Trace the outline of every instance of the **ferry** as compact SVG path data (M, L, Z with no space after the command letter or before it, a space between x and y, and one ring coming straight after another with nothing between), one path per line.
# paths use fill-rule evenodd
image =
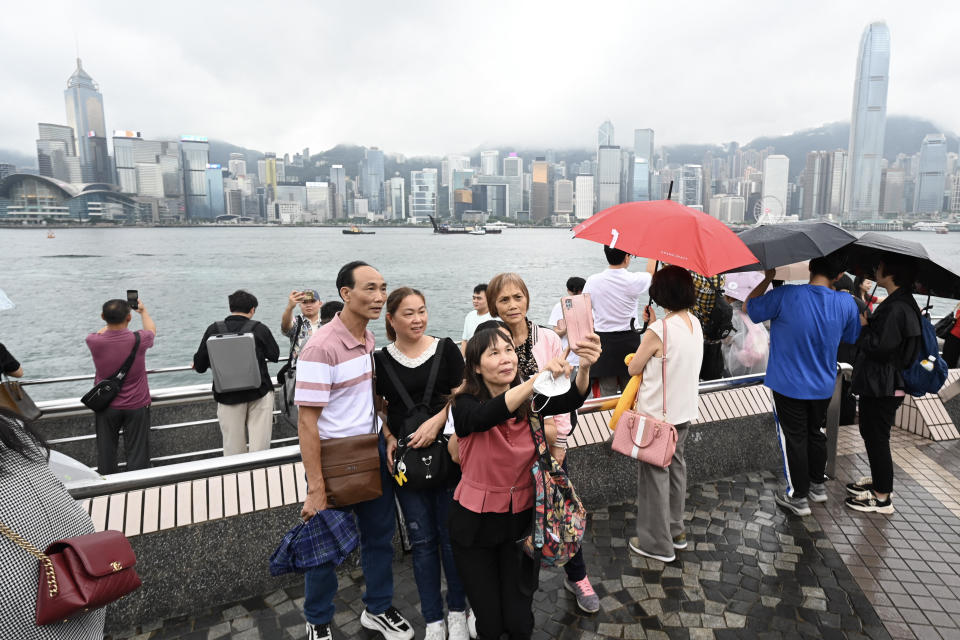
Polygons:
M947 224L943 222L917 222L912 227L912 231L918 231L935 232L940 234L948 232Z
M491 234L498 234L503 232L503 230L514 226L514 225L502 222L493 222L485 225L485 229L486 233Z
M342 229L342 234L349 235L366 235L375 234L375 231L368 231L364 230L359 227L354 225L347 229Z
M446 223L438 224L436 220L432 216L428 216L430 219L433 226L433 232L439 234L467 234L471 233L472 229L462 225L451 225Z
M478 227L470 230L469 233L471 235L485 235L489 232L483 227Z

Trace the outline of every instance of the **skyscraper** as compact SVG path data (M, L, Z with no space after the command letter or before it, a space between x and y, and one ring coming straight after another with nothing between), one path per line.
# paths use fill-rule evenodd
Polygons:
M122 192L135 195L138 191L137 171L138 151L137 147L143 144L143 140L139 132L122 130L118 130L113 132L113 143L115 175L115 184L119 185Z
M846 218L852 220L872 219L878 216L880 202L881 164L884 144L890 51L890 33L884 22L876 22L866 28L861 38L855 83L850 133L849 152L844 209Z
M66 110L67 123L74 131L76 152L81 166L82 178L84 182L111 182L110 169L107 151L106 131L102 96L97 85L82 67L81 60L77 57L77 68L68 80L67 87L64 93Z
M766 221L773 223L781 222L787 214L789 173L789 158L784 155L769 155L764 159L763 168L763 182L761 203L762 213Z
M614 126L608 119L602 123L598 129L598 147L609 146L614 146Z
M577 175L575 179L575 215L577 219L582 220L586 219L593 215L594 211L594 177L591 175Z
M480 152L480 174L488 176L497 175L499 155L498 150L489 150Z
M410 185L411 195L411 201L410 216L418 218L429 216L437 217L438 185L438 171L434 168L425 168L419 171L411 171Z
M384 183L384 189L391 219L396 220L404 220L406 217L406 206L405 183L404 179L399 176L394 176Z
M71 127L46 123L38 123L37 155L39 174L43 176L52 177L66 182L75 183L83 183L82 170L80 161L76 154L74 133Z
M947 162L946 137L942 134L929 134L924 137L921 147L920 154L919 168L914 196L914 212L918 214L934 214L942 211L946 180L946 166Z
M233 177L237 177L246 175L246 162L245 155L241 153L231 153L228 164L229 170Z
M532 163L532 180L530 202L530 220L534 223L544 220L550 215L550 196L549 185L550 175L549 164L543 157L539 157Z
M365 150L365 157L361 164L361 182L360 187L361 193L368 198L368 212L380 213L385 209L381 199L384 187L384 159L383 152L376 147L372 147Z
M621 154L620 146L604 145L599 147L598 152L597 181L597 197L596 202L597 210L601 211L619 203L621 170L620 168Z
M222 168L220 164L207 164L205 175L207 183L208 205L210 209L210 218L214 219L225 214L225 198Z
M685 164L682 168L680 189L681 203L689 207L696 208L702 211L704 207L703 178L703 169L702 165L690 164Z
M648 201L652 199L650 182L654 149L654 133L652 129L636 129L634 133L635 140L634 145L633 180L631 197L632 201Z
M206 173L209 160L209 145L206 137L190 135L181 137L180 147L181 151L186 213L187 218L192 221L213 219L213 211L211 207Z
M333 190L333 217L337 219L346 217L346 179L345 170L342 165L332 165L330 169L330 176L329 181Z

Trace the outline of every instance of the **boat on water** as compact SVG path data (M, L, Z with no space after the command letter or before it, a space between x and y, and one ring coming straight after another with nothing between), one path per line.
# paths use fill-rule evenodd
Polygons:
M342 234L349 235L368 235L375 234L375 231L368 231L364 230L359 227L354 225L347 229L342 229Z
M430 219L433 226L433 232L439 234L470 234L472 229L462 225L451 225L446 223L438 224L436 220L432 216L428 216Z
M944 227L938 227L936 230L936 234L940 235L944 235L949 233L949 230L947 226L942 226Z
M484 227L487 234L498 234L502 233L504 229L514 226L503 222L493 222L485 225Z
M489 232L483 227L478 227L469 231L470 236L471 235L485 235Z
M47 236L45 236L49 239L52 239L56 237L55 232L51 230L47 232Z
M912 231L917 231L934 232L939 234L948 233L949 230L945 222L917 222L912 227Z

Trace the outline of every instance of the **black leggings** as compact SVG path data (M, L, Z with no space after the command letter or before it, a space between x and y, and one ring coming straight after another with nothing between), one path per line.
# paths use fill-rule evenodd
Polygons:
M942 355L949 368L956 368L960 357L960 339L951 334L948 334L944 341Z
M886 494L891 492L893 487L893 465L890 447L890 434L897 410L903 401L903 396L875 398L861 395L860 400L859 428L866 450L871 470L872 484L875 491Z

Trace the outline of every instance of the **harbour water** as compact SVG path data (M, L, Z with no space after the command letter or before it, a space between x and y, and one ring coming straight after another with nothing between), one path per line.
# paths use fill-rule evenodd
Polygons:
M105 299L125 297L126 289L138 289L158 327L156 344L148 354L149 368L189 366L206 325L228 315L227 295L240 287L253 292L260 302L255 318L269 325L285 354L288 342L279 335L279 321L291 289L317 288L323 300L336 299L335 276L341 264L360 258L380 269L391 289L405 284L422 290L428 301L430 334L459 338L464 316L470 309L471 287L504 270L522 274L531 292L530 319L544 324L570 276L586 277L607 267L599 244L572 239L569 229L508 229L498 235L437 235L424 228L378 228L375 235L344 236L338 228L201 227L176 228L61 229L50 240L42 229L0 229L0 285L17 307L0 313L0 340L23 363L27 378L45 378L92 373L92 362L83 337L102 326L100 308ZM955 234L902 233L897 236L925 243L930 254L960 273L960 242ZM73 383L32 388L32 396L41 399L81 395L90 383ZM173 373L154 379L156 387L209 381L209 374ZM950 311L956 302L934 299L936 316ZM371 325L379 344L384 344L383 319ZM643 270L644 260L637 260L631 270Z

